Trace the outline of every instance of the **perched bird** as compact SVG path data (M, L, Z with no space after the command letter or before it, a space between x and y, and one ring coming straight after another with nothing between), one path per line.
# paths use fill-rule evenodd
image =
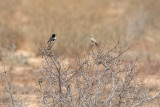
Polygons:
M47 43L52 42L50 41L55 41L56 39L56 34L52 34L52 35Z
M90 38L91 42L97 46L98 46L98 45L94 37L92 36L90 36Z

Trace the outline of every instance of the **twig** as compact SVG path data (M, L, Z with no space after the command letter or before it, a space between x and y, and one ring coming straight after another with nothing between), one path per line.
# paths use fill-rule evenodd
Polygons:
M15 107L15 105L12 91L10 81L9 81L7 73L5 69L5 64L3 68L4 68L4 70L5 78L7 83L8 89L10 96L11 102L13 107Z
M160 95L160 91L158 92L153 96L151 98L143 99L138 103L135 104L130 107L133 107L140 106L142 104L146 102L150 102L152 100L156 98Z

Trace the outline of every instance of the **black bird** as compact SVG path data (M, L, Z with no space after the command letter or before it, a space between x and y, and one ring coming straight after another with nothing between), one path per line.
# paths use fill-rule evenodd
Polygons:
M47 43L52 42L50 41L55 41L56 39L56 34L52 34L52 35Z

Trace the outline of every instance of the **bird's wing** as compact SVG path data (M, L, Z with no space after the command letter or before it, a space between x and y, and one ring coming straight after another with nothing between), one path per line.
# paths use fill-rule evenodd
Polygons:
M96 43L96 41L92 36L91 41Z
M54 40L56 40L56 36L55 35Z

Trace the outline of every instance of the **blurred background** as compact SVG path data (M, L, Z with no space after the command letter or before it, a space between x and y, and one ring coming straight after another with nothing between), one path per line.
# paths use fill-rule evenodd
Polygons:
M45 45L48 40L53 33L57 33L57 38L56 43L54 47L57 51L62 52L68 51L72 52L76 51L78 47L87 47L90 43L89 39L89 35L94 35L98 42L105 45L109 49L114 46L119 39L122 47L126 47L131 46L131 47L128 53L134 56L139 57L140 61L139 65L141 73L146 75L141 75L139 76L145 78L146 83L150 84L152 83L151 87L154 89L160 88L159 84L160 80L159 75L160 77L160 1L150 0L82 0L0 0L0 62L4 62L10 72L11 80L15 86L23 88L23 86L29 87L28 90L32 89L29 83L33 83L33 77L32 70L37 67L38 67L41 60L41 58L35 55L37 49L37 45ZM4 86L3 75L1 75L2 79L1 84Z

